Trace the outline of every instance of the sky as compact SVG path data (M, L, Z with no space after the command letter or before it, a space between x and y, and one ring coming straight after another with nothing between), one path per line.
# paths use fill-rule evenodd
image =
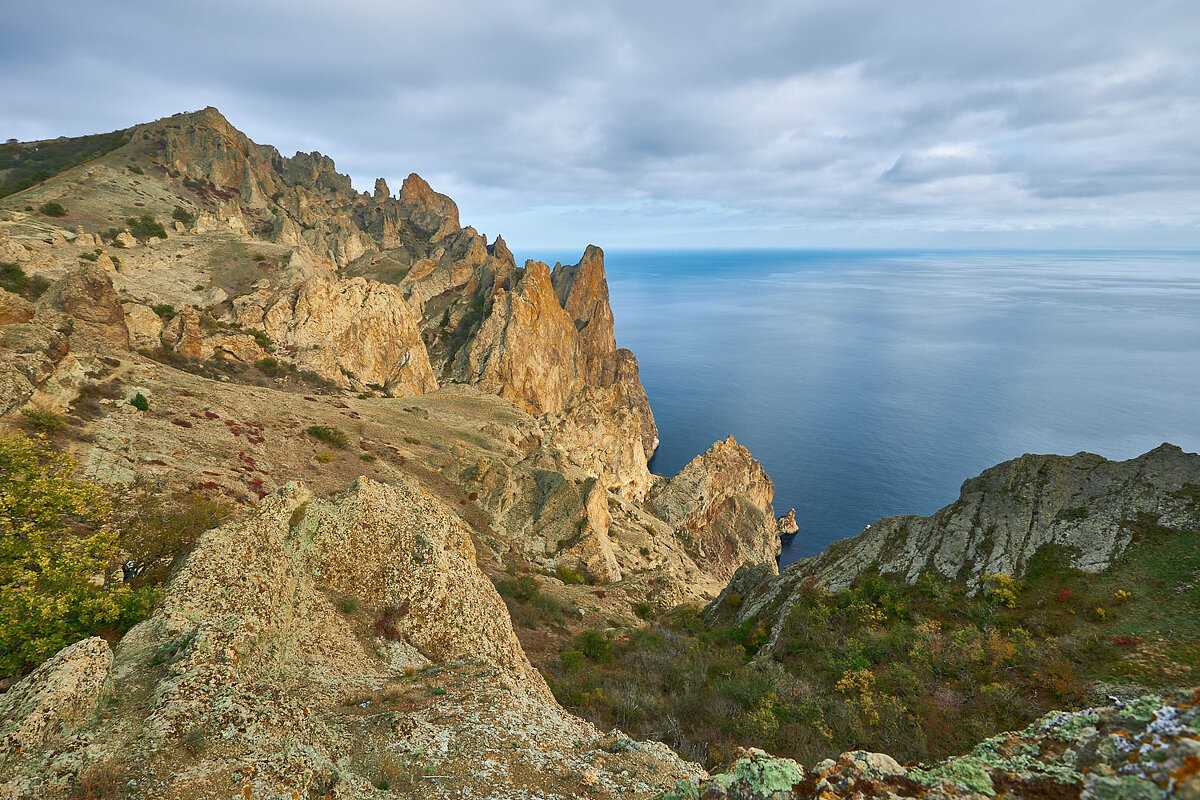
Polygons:
M573 2L569 0L342 2L223 0L189 3L0 0L0 138L34 139L104 132L213 104L256 142L327 154L365 191L382 175L394 190L414 170L459 203L462 220L491 237L500 232L515 250L597 244L608 247L1063 247L1200 248L1200 2L1144 0L853 0Z

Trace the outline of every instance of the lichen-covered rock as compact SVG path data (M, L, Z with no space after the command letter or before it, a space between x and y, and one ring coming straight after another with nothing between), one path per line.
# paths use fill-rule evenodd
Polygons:
M0 759L0 797L69 798L95 776L121 776L122 795L137 798L318 797L377 798L380 784L411 797L536 796L646 797L667 784L704 773L660 745L605 735L559 708L520 648L501 598L476 565L469 531L450 510L409 482L387 485L363 479L334 501L319 500L294 483L268 496L248 518L205 533L165 587L162 607L123 637L108 670L107 646L97 639L69 648L0 700L0 732L22 731L20 758ZM101 716L86 714L106 676L116 699ZM69 738L50 740L60 721L75 728ZM55 713L31 728L29 708ZM64 676L72 676L79 688L67 690Z
M30 753L65 735L83 723L95 709L105 688L112 662L112 651L104 638L92 637L64 648L0 696L0 760Z

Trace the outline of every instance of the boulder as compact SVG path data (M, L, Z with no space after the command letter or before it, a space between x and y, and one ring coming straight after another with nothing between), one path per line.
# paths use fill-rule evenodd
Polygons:
M112 283L109 273L95 264L83 263L54 283L38 301L37 307L59 311L79 322L84 330L90 330L124 348L129 348L129 333L125 323L125 314Z
M92 637L64 648L0 696L0 759L44 747L85 721L95 709L108 681L113 655L107 642L99 637Z
M34 315L34 306L18 295L0 289L0 325L8 325L28 322Z

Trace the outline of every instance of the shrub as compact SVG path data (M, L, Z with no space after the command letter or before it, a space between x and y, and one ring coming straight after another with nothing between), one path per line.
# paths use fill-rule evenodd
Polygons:
M348 443L348 437L346 433L340 429L335 427L320 425L314 425L307 428L307 433L317 439L325 441L338 448L343 449L347 447Z
M413 445L420 445L421 443L420 439L416 437L409 435L402 437L406 443Z
M49 286L50 282L41 276L29 277L18 264L5 262L0 264L0 288L23 297L29 300L34 300L41 296Z
M612 642L600 631L588 630L575 637L574 646L585 656L593 661L604 662L611 661L614 655Z
M158 222L149 214L143 214L139 217L130 217L126 219L131 234L136 238L140 240L147 239L155 237L163 239L168 238L165 229L162 224Z
M188 211L180 207L176 207L172 213L172 218L180 222L185 225L191 224L194 219L194 215Z
M644 620L648 620L655 615L655 607L651 603L644 601L634 604L633 611L636 616Z
M319 453L314 458L318 463L323 464L327 464L333 462L333 456L327 453Z
M524 602L531 602L537 600L540 594L540 588L536 579L530 575L521 575L514 581L500 581L496 586L502 596L509 597Z
M66 426L66 420L60 415L51 411L39 409L27 409L22 411L26 426L38 432L46 434L54 434L63 430Z
M42 215L50 217L59 218L66 216L67 210L62 204L56 201L49 201L39 206L38 210Z
M255 362L254 366L261 372L269 377L283 377L289 372L286 366L273 357L268 356Z
M273 345L267 333L257 329L247 329L247 333L254 338L257 344L263 349L269 351L273 350Z
M139 392L129 401L130 405L139 411L147 411L149 407L149 403L147 399L143 394Z
M116 533L106 527L111 506L97 485L75 478L76 463L68 456L53 451L44 440L19 436L0 439L0 674L10 675L30 669L67 644L109 628L125 629L146 615L157 596L153 590L136 591L113 580L97 580L97 576L110 576L116 565L119 550Z
M150 306L151 310L155 312L159 317L165 321L169 321L177 315L177 312L173 305L167 304L155 304Z
M556 572L558 578L565 584L583 584L587 582L585 576L579 572L567 566L558 566Z

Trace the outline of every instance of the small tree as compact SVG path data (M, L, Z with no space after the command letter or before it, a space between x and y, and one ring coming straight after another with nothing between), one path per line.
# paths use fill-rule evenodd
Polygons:
M118 558L117 534L106 526L111 506L97 485L75 478L76 463L68 456L52 450L43 437L0 437L0 676L25 672L66 645L103 630L122 630L145 616L156 599L155 589L135 591L113 580Z

